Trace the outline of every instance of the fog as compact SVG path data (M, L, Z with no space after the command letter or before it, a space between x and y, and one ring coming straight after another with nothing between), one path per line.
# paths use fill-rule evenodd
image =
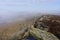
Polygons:
M36 15L36 13L24 12L1 12L0 15L0 23L6 23L16 21L21 21L34 15Z
M33 15L37 15L38 13L42 13L42 14L57 14L57 12L60 10L60 0L44 0L42 1L42 0L0 0L0 23L8 23L9 22L17 21L20 20L20 21L33 16ZM59 12L58 15L59 15ZM55 11L55 10L57 10ZM24 11L22 12L22 11ZM57 12L56 11L57 11Z
M17 21L21 21L31 17L36 16L39 14L51 14L56 15L54 14L59 15L59 13L47 13L35 12L1 12L0 15L0 23L7 23Z

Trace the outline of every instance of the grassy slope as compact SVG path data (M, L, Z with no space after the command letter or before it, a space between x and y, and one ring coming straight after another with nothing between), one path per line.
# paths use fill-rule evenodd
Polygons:
M7 25L0 25L0 40L9 40L7 39L14 33L21 30L22 28L23 30L23 28L33 24L36 19L41 15L39 14L38 16L32 17L29 18L23 21L18 21L6 24ZM25 25L26 23L26 26ZM1 38L2 36L2 39Z
M4 25L0 25L1 29L0 27L0 40L4 40L8 40L10 36L14 33L19 31L25 27L26 27L34 23L35 17L30 17L32 18L29 18L23 21L18 21L10 23ZM2 38L3 39L1 39L1 38Z

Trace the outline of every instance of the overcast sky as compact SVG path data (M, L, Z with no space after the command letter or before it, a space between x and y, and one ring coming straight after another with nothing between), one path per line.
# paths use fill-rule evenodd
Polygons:
M50 11L55 10L59 11L60 9L60 0L0 0L0 12L13 11L14 12L27 11Z
M23 15L25 18L26 15L29 16L33 14L29 13L31 14L25 13L26 14L22 13L18 13L21 12L50 12L48 13L52 12L56 12L54 13L59 12L60 12L60 0L0 0L0 22L5 22L5 19L7 21L8 20L9 22L10 18L12 18L10 19L15 18L16 20L17 16L19 19L19 16L21 20L23 18L24 20Z

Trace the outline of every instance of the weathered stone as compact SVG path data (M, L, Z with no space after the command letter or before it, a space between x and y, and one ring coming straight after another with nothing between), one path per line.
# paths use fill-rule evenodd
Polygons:
M34 40L36 39L36 40L60 40L54 34L58 34L60 32L59 30L60 30L59 28L60 28L60 19L59 19L60 17L54 16L52 15L51 17L50 15L45 15L36 20L35 24L31 26L31 25L29 25L30 27L26 28L18 32L14 33L11 37L10 40L32 40L33 39ZM31 38L29 38L31 34L32 39ZM54 31L54 30L56 30ZM52 33L54 33L52 34Z
M48 31L54 34L60 34L60 16L52 15L44 15L42 16L36 20L35 24L33 25L36 27L41 29L42 30Z

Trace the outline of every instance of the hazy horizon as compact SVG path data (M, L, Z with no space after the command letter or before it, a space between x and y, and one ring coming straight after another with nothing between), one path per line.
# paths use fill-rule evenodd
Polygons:
M20 17L21 20L32 15L34 15L40 13L44 13L53 14L51 13L56 14L58 13L59 16L60 10L59 12L60 8L60 0L0 0L0 23L3 22L8 21L14 19L19 19ZM21 12L23 13L20 13Z

